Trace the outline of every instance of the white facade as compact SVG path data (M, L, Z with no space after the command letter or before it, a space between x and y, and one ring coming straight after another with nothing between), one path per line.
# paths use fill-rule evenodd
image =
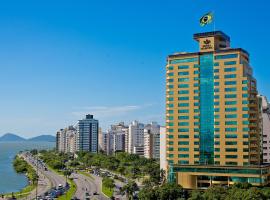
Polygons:
M64 129L60 129L57 133L57 141L56 148L57 146L57 151L67 153L74 153L76 152L77 138L76 130L73 126L69 126L69 127Z
M263 142L262 140L263 146L263 162L266 163L270 163L270 105L265 96L260 96L262 101L261 103L262 111L261 109L262 115L262 130Z
M142 148L144 144L144 124L140 123L137 121L133 121L129 126L128 143L128 153L132 153L136 154L137 151L135 151L136 148L134 147Z
M160 127L160 169L166 170L167 168L166 153L166 128L164 127Z
M126 149L126 136L128 132L128 127L122 122L119 123L114 125L111 125L111 127L107 132L108 137L107 144L107 154L112 154L113 152L120 151L125 151Z
M144 131L144 157L149 158L159 159L160 157L160 127L156 122L152 122L152 123L145 126Z

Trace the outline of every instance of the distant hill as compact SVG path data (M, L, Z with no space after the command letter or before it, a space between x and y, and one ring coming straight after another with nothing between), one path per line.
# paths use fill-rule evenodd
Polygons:
M4 134L4 135L0 137L0 141L3 142L9 142L22 141L26 141L26 139L19 136L15 134L9 133L8 133Z
M27 139L24 138L12 133L8 133L4 134L4 135L0 137L0 142L20 142L24 141L37 142L54 142L56 141L56 137L51 135L42 135Z
M28 141L36 141L51 142L55 142L56 141L56 137L51 135L39 135L41 136L34 137L27 140Z

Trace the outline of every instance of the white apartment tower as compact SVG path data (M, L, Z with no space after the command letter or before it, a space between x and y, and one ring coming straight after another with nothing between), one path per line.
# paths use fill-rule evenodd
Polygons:
M143 149L144 141L144 124L140 123L137 121L133 121L129 126L128 143L128 153L132 153L136 154L137 151L137 154L141 154L141 151ZM139 148L140 150L140 151L138 150ZM138 153L139 151L140 153Z
M144 157L149 158L159 159L160 157L160 126L155 122L150 123L152 124L147 124L144 128Z
M262 138L263 158L263 162L266 163L270 163L270 104L267 99L266 97L261 95L262 96L258 96L261 98L261 105L262 123Z

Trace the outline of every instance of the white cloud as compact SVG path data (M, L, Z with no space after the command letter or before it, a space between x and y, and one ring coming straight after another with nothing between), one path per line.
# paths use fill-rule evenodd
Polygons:
M145 105L135 105L117 106L102 106L84 107L80 108L79 111L72 112L73 115L78 116L82 116L89 113L90 114L92 114L99 118L105 118L115 116L122 116L127 114L128 113L136 111L144 108L149 106L149 104Z

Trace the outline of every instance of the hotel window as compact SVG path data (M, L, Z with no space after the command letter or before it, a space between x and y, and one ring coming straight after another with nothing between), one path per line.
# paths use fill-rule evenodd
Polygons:
M214 108L214 112L220 112L220 109L218 108Z
M178 158L189 158L189 154L178 154Z
M168 150L169 151L174 151L174 148L173 147L169 147Z
M189 82L189 78L178 78L178 82Z
M216 152L220 152L220 148L214 148L215 153Z
M250 128L246 127L242 129L244 132L248 132L250 130L248 129Z
M197 134L193 136L195 137L193 138L199 138L199 135Z
M197 152L199 151L199 148L194 148L194 151Z
M180 122L179 121L178 126L189 126L189 122Z
M194 128L194 132L200 132L200 129L198 128Z
M227 121L226 120L225 125L237 125L237 121Z
M194 142L194 145L199 145L199 142L195 141L197 142Z
M214 99L219 99L220 96L218 95L214 95Z
M243 118L249 118L249 114L243 114L243 116L242 114Z
M194 99L195 100L199 100L199 96L194 96L193 100Z
M237 148L225 148L225 151L228 152L237 152Z
M243 155L243 159L249 159L249 155Z
M178 113L189 113L189 110L187 109L183 109L185 110L178 110Z
M201 110L198 109L194 109L194 112L197 113Z
M198 64L194 64L194 68L199 68L199 65Z
M237 95L235 94L227 94L226 93L225 98L237 98Z
M199 90L194 90L194 93L199 93Z
M237 114L228 114L224 116L226 117L224 118L237 118Z
M182 165L189 164L189 161L183 160L179 160L181 161L177 161L179 162L177 163L181 165L182 163Z
M167 70L168 69L169 70L173 70L175 68L172 66L168 66Z
M214 73L218 73L219 71L219 69L214 69Z
M215 79L219 79L219 75L215 75L214 78Z
M180 141L179 140L178 145L189 145L189 141Z
M238 58L238 54L226 54L224 55L217 55L215 56L215 60L224 59Z
M219 132L220 130L220 128L214 128L215 133L216 132Z
M237 110L237 108L235 107L231 107L233 108L225 108L225 112L236 112Z
M237 155L226 155L226 158L231 159L236 159L237 157Z
M194 81L198 81L199 79L199 77L194 77L193 79Z
M220 155L216 155L213 157L217 158L220 158Z
M189 105L189 103L179 103L178 106L181 107L188 107Z
M189 148L178 148L178 151L189 151Z
M189 66L187 65L182 65L178 66L178 69L189 69Z
M169 154L169 158L173 158L174 156L174 154ZM173 161L172 160L172 162L173 162Z
M189 119L189 116L178 116L178 119L182 120L186 120Z
M247 84L248 82L248 80L244 80L243 79L242 84Z
M229 165L237 165L237 162L227 162L224 164Z
M219 119L220 117L220 115L214 115L215 120L216 119Z
M174 98L172 97L168 97L167 100L170 101L174 101Z
M219 141L215 141L214 144L216 145L220 145L220 142Z
M173 145L175 143L173 141L169 141L168 143L169 145Z
M170 126L174 126L174 123L172 122L168 122L167 125Z
M196 74L194 75L199 74L199 71L197 70L195 70L193 74Z
M248 91L248 87L242 87L243 92L244 91Z
M194 126L199 126L200 123L198 122L194 122Z
M215 138L220 138L220 135L219 134L215 134L214 137Z
M249 121L243 121L243 125L249 125Z
M237 101L225 101L225 105L236 105L237 103Z
M172 72L167 74L169 75L167 76L174 76L174 73Z
M173 114L175 112L172 110L168 110L168 114Z
M225 145L237 145L237 141L227 141L226 140Z
M178 100L183 100L181 101L189 100L189 97L178 97Z
M219 86L219 82L214 82L214 86Z
M181 59L177 59L169 61L170 64L184 63L187 62L194 62L198 61L198 57L194 57L192 58L187 58Z
M182 128L184 129L178 129L178 132L189 132L189 129L185 128L187 129Z
M172 116L168 116L167 119L169 120L173 120L175 118Z
M243 134L243 138L249 138L249 135L247 134Z
M214 124L215 125L220 125L220 122L219 121L215 121Z
M237 135L235 134L225 134L225 138L237 138Z
M199 117L200 116L196 115L195 114L194 119L199 119Z
M248 107L244 107L243 106L242 111L248 111L250 109Z
M225 85L236 85L237 83L237 81L225 81Z
M185 71L186 72L178 72L178 75L181 76L189 75L189 72Z
M248 98L248 94L246 93L244 94L242 94L243 99L244 98Z
M234 65L238 62L234 61L228 61L223 63L225 64L223 65Z
M236 78L238 76L235 74L226 74L228 75L224 75L225 80L227 78Z
M249 145L249 142L244 141L243 144L244 145Z
M168 104L166 105L170 108L174 107L174 104Z
M214 65L215 66L219 66L219 62L215 62Z
M173 95L174 93L174 91L168 91L168 95Z
M230 68L226 68L225 67L224 72L235 72L236 71L236 67L232 67Z
M172 85L168 85L169 90L170 89L173 89L175 87Z
M189 90L180 90L182 91L178 91L178 94L189 94Z
M193 83L195 84L192 86L197 87L199 86L199 83Z
M219 92L220 91L219 88L214 88L214 92Z
M233 87L234 88L225 88L225 92L233 92L237 91L237 88Z
M175 137L172 135L168 135L169 139L171 139Z
M178 138L184 139L188 139L189 137L189 135L178 135Z
M248 104L250 102L246 100L244 100L243 99L242 104Z
M180 84L179 83L178 88L189 88L189 85L187 84Z
M214 105L218 106L216 105L219 105L219 103L220 102L216 101L215 100Z
M225 132L237 132L237 128L225 128Z
M194 105L195 106L199 106L199 102L195 102Z

